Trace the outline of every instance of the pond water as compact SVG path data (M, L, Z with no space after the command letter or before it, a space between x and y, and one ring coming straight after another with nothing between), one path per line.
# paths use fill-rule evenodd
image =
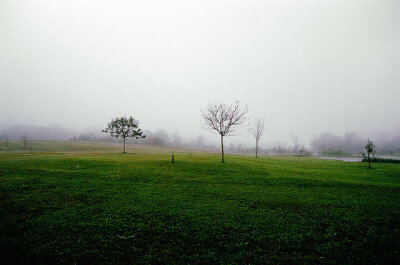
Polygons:
M317 158L329 160L338 160L346 162L361 162L362 158L358 157L317 157Z
M346 162L361 162L362 158L360 157L315 157L317 158L329 160L338 160ZM392 159L400 160L400 157L394 156L388 156L382 155L384 156L378 156L379 158Z

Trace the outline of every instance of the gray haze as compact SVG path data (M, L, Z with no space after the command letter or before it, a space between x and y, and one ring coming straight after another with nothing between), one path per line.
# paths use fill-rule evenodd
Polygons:
M259 117L264 118L266 130L260 143L290 142L293 134L298 135L301 142L309 142L313 135L328 131L339 134L354 130L365 137L380 133L399 134L400 127L400 0L288 1L187 1L73 1L69 0L7 1L2 0L0 7L0 128L16 125L43 126L57 125L80 131L90 128L103 129L111 118L122 115L133 116L140 120L142 128L154 131L161 127L171 133L177 130L184 137L202 135L217 142L218 138L200 128L200 109L209 103L219 100L229 104L237 100L248 105L250 122ZM254 139L244 128L241 135L227 140L251 144Z

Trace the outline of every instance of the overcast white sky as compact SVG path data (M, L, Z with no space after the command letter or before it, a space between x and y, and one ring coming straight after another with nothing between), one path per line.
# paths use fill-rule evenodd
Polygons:
M31 125L59 125L77 130L93 127L104 128L111 118L123 115L139 118L143 129L165 128L169 133L176 129L184 136L204 134L207 138L213 136L198 126L201 108L217 99L229 104L238 99L249 106L249 118L253 120L258 117L264 118L267 129L263 142L290 141L292 133L299 135L303 141L308 141L312 135L325 131L341 134L349 130L368 135L381 131L391 133L400 133L400 1L396 0L268 1L204 1L117 1L53 0L0 1L0 127L22 124ZM235 141L253 141L245 128Z

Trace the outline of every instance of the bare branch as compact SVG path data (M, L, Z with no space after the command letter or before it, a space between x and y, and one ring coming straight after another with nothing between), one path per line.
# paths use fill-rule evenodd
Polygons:
M254 136L257 142L259 141L262 136L264 132L264 121L259 118L255 121L254 126L254 127L249 129L250 133Z
M23 143L23 149L25 149L27 144L28 144L29 138L27 134L24 134L20 135L20 137Z
M240 106L240 102L238 101L232 106L227 106L222 103L215 103L207 105L205 109L201 110L202 116L202 127L207 130L220 134L222 136L228 136L232 134L239 129L240 125L242 125L248 120L245 116L248 111L248 107L246 106L242 108Z
M256 143L256 157L258 157L258 149L259 141L262 135L263 135L264 129L264 121L259 118L255 121L254 128L249 128L250 133L255 137Z
M227 106L222 103L217 103L206 105L205 109L201 110L202 118L202 126L203 128L212 132L220 134L221 138L222 162L224 162L224 156L223 137L233 135L233 133L239 129L240 125L242 125L248 120L245 116L248 111L247 105L242 108L239 101L236 101L234 105Z

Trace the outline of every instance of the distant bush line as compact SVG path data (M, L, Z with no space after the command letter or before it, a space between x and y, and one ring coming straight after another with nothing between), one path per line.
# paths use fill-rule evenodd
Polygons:
M382 163L400 163L400 160L394 159L377 158L371 158L371 162ZM364 158L363 157L362 162L368 162L368 158Z
M352 153L343 151L344 150L324 150L326 151L322 151L321 154L322 156L333 157L351 157L353 156Z

